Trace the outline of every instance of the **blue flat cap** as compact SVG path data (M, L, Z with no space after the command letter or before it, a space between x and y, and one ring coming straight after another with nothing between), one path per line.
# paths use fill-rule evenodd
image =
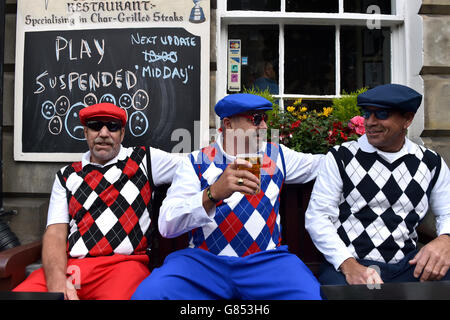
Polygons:
M215 107L215 112L221 119L249 111L262 110L272 110L272 103L268 100L260 96L251 94L241 93L243 94L233 94L229 95L218 101Z
M370 106L388 109L396 109L409 112L416 112L420 105L422 100L422 95L414 90L406 86L397 84L388 84L384 85L380 85L357 96L357 106Z

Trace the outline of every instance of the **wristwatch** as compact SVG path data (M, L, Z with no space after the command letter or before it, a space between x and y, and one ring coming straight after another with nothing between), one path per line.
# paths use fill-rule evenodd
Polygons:
M221 200L216 200L212 195L210 190L211 186L209 186L206 190L207 195L210 200L215 203L217 203Z

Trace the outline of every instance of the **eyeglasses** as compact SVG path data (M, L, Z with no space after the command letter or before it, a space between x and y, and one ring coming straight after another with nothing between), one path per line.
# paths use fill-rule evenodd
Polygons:
M389 118L391 114L390 111L381 109L382 110L376 110L362 109L362 115L365 119L369 119L372 113L373 114L374 114L377 119L381 120L385 120Z
M121 123L116 121L108 121L106 122L95 120L91 121L87 121L86 123L86 126L90 129L94 130L95 131L100 131L105 125L110 132L115 132L121 129Z
M263 120L267 123L268 115L264 113L257 113L252 115L243 114L239 114L239 116L241 116L251 120L254 126L259 126L260 124Z

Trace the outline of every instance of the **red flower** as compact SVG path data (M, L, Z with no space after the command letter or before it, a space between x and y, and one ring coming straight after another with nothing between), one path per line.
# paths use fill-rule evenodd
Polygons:
M334 122L333 124L333 128L336 129L342 129L342 122L338 121L339 122Z
M291 124L291 129L293 129L299 127L299 126L301 123L301 121L299 120L296 121Z

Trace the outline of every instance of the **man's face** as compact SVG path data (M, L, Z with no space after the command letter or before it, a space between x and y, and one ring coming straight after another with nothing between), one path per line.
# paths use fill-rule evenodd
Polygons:
M273 66L272 63L268 62L265 67L265 76L270 79L275 80L276 76L276 74Z
M267 124L264 119L266 114L262 111L251 111L242 114L233 116L229 118L225 118L224 121L226 131L226 135L229 137L233 136L233 139L227 139L230 144L233 140L234 152L228 150L229 152L238 154L241 153L254 153L258 151L263 141L266 140L267 134Z
M86 126L84 128L84 132L91 154L91 162L92 162L104 165L105 164L112 159L117 156L120 150L120 145L123 140L124 136L125 128L123 127L116 131L111 131L104 125L98 130L90 128ZM116 122L120 123L121 121L113 118L103 117L88 119L87 122L92 121L112 122Z
M370 144L382 151L389 152L398 152L403 146L408 127L410 126L414 117L414 113L410 112L402 113L398 111L389 110L389 117L384 120L377 118L375 113L371 113L369 117L364 121L366 135ZM371 107L365 107L364 109L369 111L386 110L381 108Z

